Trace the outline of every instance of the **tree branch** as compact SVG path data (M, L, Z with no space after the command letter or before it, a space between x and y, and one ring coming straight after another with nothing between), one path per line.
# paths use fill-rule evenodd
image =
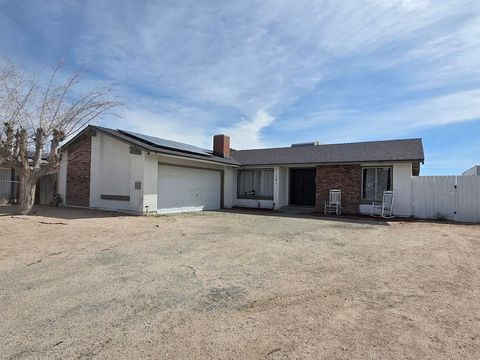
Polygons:
M13 65L0 70L0 121L5 121L4 125L0 127L0 163L14 167L21 176L34 180L46 174L57 171L61 166L60 143L68 136L72 135L93 120L108 113L112 109L122 104L115 98L110 97L111 90L107 88L92 89L82 93L78 92L75 87L79 82L79 74L74 74L62 81L59 76L61 61L52 70L51 74L44 84L39 76L27 77ZM43 155L48 152L47 160ZM48 142L50 149L45 149ZM31 194L25 198L31 199Z

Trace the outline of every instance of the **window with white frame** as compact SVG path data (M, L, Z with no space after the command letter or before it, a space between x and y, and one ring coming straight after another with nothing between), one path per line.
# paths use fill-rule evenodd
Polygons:
M392 167L367 167L362 169L362 200L375 201L381 201L383 196L384 191L392 190Z
M239 170L238 173L237 197L240 198L273 199L274 175L273 169L246 169L244 170Z

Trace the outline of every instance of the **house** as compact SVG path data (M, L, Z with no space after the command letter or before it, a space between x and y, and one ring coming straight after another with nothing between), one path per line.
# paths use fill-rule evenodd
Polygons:
M241 164L229 156L229 139L225 136L215 136L215 150L211 151L185 144L135 133L94 126L89 126L61 147L62 161L59 174L59 191L66 205L125 211L140 214L151 212L163 213L202 210L211 210L234 206L233 182L234 172Z
M474 166L468 170L462 173L463 176L480 176L480 165L475 165L477 166Z
M286 206L300 206L322 208L331 188L342 189L342 204L344 213L368 213L372 201L381 199L384 190L394 189L396 196L394 213L399 216L411 216L411 177L419 174L424 157L421 139L396 140L322 145L315 143L294 145L290 147L234 151L230 149L230 138L225 135L214 135L212 150L201 149L190 145L126 131L94 126L89 126L62 147L62 166L59 174L58 189L67 206L78 206L125 211L140 214L152 212L163 213L229 208L234 206L279 209Z

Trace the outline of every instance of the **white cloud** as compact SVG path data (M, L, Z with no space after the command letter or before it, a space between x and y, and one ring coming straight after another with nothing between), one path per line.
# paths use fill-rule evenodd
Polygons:
M400 103L386 109L361 110L355 111L339 108L316 112L308 115L301 119L282 123L285 132L301 131L308 132L311 128L320 129L315 133L321 142L327 143L404 137L417 131L432 127L463 122L480 119L480 89L465 91L439 96L422 101L418 100Z
M257 112L251 119L245 120L245 119L229 128L223 129L223 132L231 136L231 147L237 149L245 149L258 148L262 147L263 143L262 135L261 134L262 130L271 125L275 119L266 111L262 109Z
M104 69L114 80L141 83L160 95L164 93L199 103L235 108L247 118L253 119L261 109L273 114L280 114L296 98L313 90L331 69L324 64L343 58L362 57L366 59L375 52L403 44L406 55L400 59L384 59L371 66L396 66L400 62L418 61L430 63L430 67L412 71L423 85L443 80L442 84L467 70L478 72L476 65L479 53L478 39L478 3L474 1L433 2L420 0L373 0L362 2L352 0L342 2L341 6L329 1L250 1L217 3L212 8L202 3L150 3L146 6L133 6L119 11L112 7L91 0L85 9L88 31L75 45L77 56L94 66L103 61ZM472 17L470 23L460 30L450 29L449 20L468 15ZM412 79L412 88L422 86ZM238 128L245 127L244 120L239 120ZM422 41L428 32L428 41Z
M184 119L179 119L178 117L174 117L144 109L131 109L125 111L121 118L114 122L110 121L106 125L117 128L167 139L186 143L205 148L211 148L211 141L208 141L209 135L200 123L196 124Z
M464 22L456 31L443 33L439 36L433 37L424 43L415 47L406 53L403 61L417 63L416 67L413 71L416 82L412 86L413 89L425 89L441 87L445 85L453 86L467 82L480 82L480 68L477 63L480 58L480 16L473 16L469 20Z
M124 126L160 136L210 147L211 135L223 129L232 135L232 144L237 147L258 147L266 145L264 134L269 128L280 132L285 124L284 115L295 101L309 96L314 98L326 80L333 80L354 65L367 74L371 71L383 69L397 75L402 84L389 84L398 91L393 100L380 107L366 109L349 102L329 103L329 99L318 98L319 107L301 109L301 116L289 119L291 124L289 136L301 129L320 132L321 138L335 134L353 139L370 135L392 137L426 127L478 118L477 90L480 83L478 60L480 56L480 3L476 0L431 1L426 0L346 0L339 2L324 0L258 0L207 2L190 1L170 2L124 2L91 0L81 3L70 0L62 4L27 7L45 27L53 45L42 47L62 52L70 48L76 61L94 73L130 88L129 93L138 93L124 98L130 108ZM413 91L429 91L434 89L450 95L424 94L415 101L396 100ZM75 26L65 26L65 19L79 20ZM149 101L142 100L144 92ZM354 82L345 86L355 87Z

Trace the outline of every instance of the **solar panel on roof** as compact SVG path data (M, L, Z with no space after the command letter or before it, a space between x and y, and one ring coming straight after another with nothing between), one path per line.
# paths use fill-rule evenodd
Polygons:
M191 153L208 156L212 156L212 151L204 149L187 144L182 143L160 138L155 137L121 130L117 130L124 134L138 139L139 140L144 141L148 143L153 146Z

